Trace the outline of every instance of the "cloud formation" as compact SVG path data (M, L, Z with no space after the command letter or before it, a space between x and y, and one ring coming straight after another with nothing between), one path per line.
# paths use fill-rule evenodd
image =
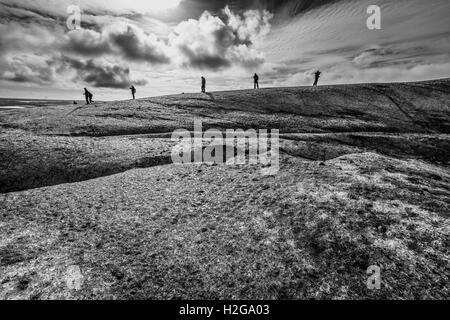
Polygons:
M161 12L154 10L157 5L165 6L168 1L75 0L82 9L81 30L68 31L66 26L67 6L73 4L74 0L0 0L0 84L3 88L24 87L72 88L82 84L107 88L124 88L136 79L153 79L146 95L194 90L200 72L209 78L208 84L219 90L230 88L245 88L254 71L260 73L262 86L309 85L313 82L313 72L318 69L323 70L322 84L421 80L449 76L450 48L450 36L447 13L450 9L449 0L378 0L382 13L382 31L367 30L365 23L367 6L373 3L369 0L248 0L236 1L214 0L175 0L169 5L179 7ZM119 95L119 90L109 90ZM223 9L228 2L231 7Z
M274 16L267 11L251 10L245 12L242 16L233 13L227 6L223 11L226 16L225 22L220 18L205 11L198 20L190 19L179 24L174 30L169 39L169 45L180 53L179 59L182 65L197 68L215 70L237 64L248 68L257 66L263 62L263 56L252 47L256 42L260 40L270 32L270 20Z
M65 67L68 66L77 72L74 81L81 81L89 84L95 87L105 88L127 89L131 84L140 85L144 85L148 82L144 80L131 80L130 69L116 64L107 63L103 61L96 61L92 59L85 61L81 61L67 57L63 57L62 62Z
M126 61L143 62L154 64L169 64L174 61L179 66L214 70L235 65L240 65L246 67L255 67L263 62L263 56L252 47L270 32L270 20L273 16L268 11L250 10L241 15L234 14L228 7L223 10L225 17L224 22L219 16L214 16L207 11L202 14L198 20L190 19L177 25L166 41L153 34L148 34L137 26L121 22L111 25L105 26L102 32L84 29L71 31L65 36L62 48L68 53L75 53L86 56L99 56L107 54L122 56Z
M23 55L3 57L0 60L0 78L8 81L20 83L49 84L53 83L55 79L56 66L53 62L42 57L31 54L25 54Z
M222 17L214 16L206 11L197 19L190 19L177 24L166 37L158 37L154 34L146 32L135 24L122 20L98 26L98 30L90 29L83 29L68 31L61 25L51 27L44 25L22 24L16 21L6 24L0 24L1 35L0 40L0 55L3 72L0 73L0 78L8 81L46 84L56 82L55 68L59 68L57 76L61 77L72 69L77 75L75 79L98 87L125 88L132 82L130 65L158 65L167 68L190 68L214 71L233 67L256 68L264 62L264 56L254 48L270 31L270 20L274 16L267 11L251 10L236 15L227 6L222 12ZM23 55L30 52L46 58L38 59ZM104 61L117 61L114 65Z
M112 49L110 43L99 33L93 30L85 29L75 30L68 32L62 41L61 47L65 52L70 53L74 53L79 54L85 56L98 56L110 53Z
M126 23L118 23L105 27L101 33L96 31L85 29L70 31L64 38L61 46L64 51L68 53L76 53L83 56L100 56L108 54L119 56L129 61L146 62L153 64L158 64L169 63L170 59L164 51L167 51L166 46L163 42L157 39L155 35L146 33L137 27Z
M132 60L139 61L149 62L153 64L169 63L170 59L165 51L167 52L166 45L153 34L146 34L139 28L129 25L114 26L112 30L107 31L107 37L116 48L122 53L124 57Z

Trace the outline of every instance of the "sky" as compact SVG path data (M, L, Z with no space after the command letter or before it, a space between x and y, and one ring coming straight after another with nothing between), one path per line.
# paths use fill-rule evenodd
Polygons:
M261 87L312 85L315 71L319 69L322 73L320 84L415 81L450 77L450 0L244 0L240 1L206 0L0 0L0 98L13 98L82 100L83 88L89 88L97 100L121 100L130 98L130 85L137 87L137 97L144 97L200 91L200 76L207 78L207 90L216 91L253 88L253 74L258 72ZM377 5L381 10L381 30L370 30L365 23L370 16L366 9L371 5ZM75 28L77 19L70 6L80 7L79 27Z

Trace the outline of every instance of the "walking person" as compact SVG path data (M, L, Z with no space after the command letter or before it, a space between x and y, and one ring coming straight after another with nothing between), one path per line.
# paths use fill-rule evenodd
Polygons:
M206 91L206 80L203 76L201 77L202 85L201 89L202 93L205 93Z
M253 79L254 77L254 89L259 89L259 77L255 72Z
M94 95L85 88L84 89L84 95L86 100L86 104L88 105L92 103L93 96Z
M315 77L315 81L313 85L313 86L317 86L318 84L319 78L320 80L321 72L318 70L314 73Z
M136 89L134 86L131 86L130 90L131 90L133 100L135 100L135 95L137 90Z

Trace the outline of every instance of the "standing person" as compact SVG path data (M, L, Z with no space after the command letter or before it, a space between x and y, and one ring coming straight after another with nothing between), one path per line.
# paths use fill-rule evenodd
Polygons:
M85 87L84 89L84 95L86 100L86 104L89 105L91 102L92 104L92 97L93 97L92 93L90 93Z
M132 85L130 89L131 91L133 100L135 100L136 88L133 86Z
M202 83L202 88L201 86L202 93L205 93L206 91L206 80L202 75L201 79Z
M255 73L254 78L253 76L254 80L254 89L259 89L259 76Z
M321 75L321 73L318 69L314 74L315 74L315 81L313 86L317 86L318 84L319 79Z

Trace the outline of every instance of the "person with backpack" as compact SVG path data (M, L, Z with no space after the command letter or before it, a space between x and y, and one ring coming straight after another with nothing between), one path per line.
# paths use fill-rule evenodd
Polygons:
M92 102L93 96L94 95L85 88L84 89L84 93L83 95L85 96L86 102L87 105L91 104L93 101Z
M318 84L319 79L321 75L321 73L318 69L314 74L315 74L315 81L313 85L313 86L317 86Z

